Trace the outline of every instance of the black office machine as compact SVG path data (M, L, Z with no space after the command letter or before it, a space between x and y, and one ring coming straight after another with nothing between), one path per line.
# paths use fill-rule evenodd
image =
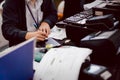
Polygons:
M82 47L89 48L93 50L92 54L90 55L91 61L92 63L105 66L108 68L109 67L113 67L115 63L115 60L117 55L118 49L120 45L120 29L119 31L120 23L119 25L120 19L120 9L119 7L120 6L112 5L116 7L111 8L111 4L115 4L117 3L110 3L105 6L106 7L101 8L95 7L93 9L81 12L70 17L65 19L63 22L66 23L65 26L66 30L67 38L71 39L71 41L75 43L76 46ZM83 73L85 72L88 74L84 76L87 76L91 75L94 77L89 77L91 78L87 80L105 80L106 79L102 79L98 74L96 79L95 79L94 75L88 73L87 72L87 68ZM95 13L100 12L103 14L101 15L102 14L99 15ZM82 78L82 79L86 79L84 78L86 77ZM86 15L86 12L88 14ZM119 5L119 3L117 4L118 5Z
M88 28L92 29L96 31L100 31L113 30L118 27L119 23L118 19L117 21L116 18L112 15L114 14L105 14L107 15L96 16L86 20L86 24L85 24L87 28Z
M109 71L107 67L101 65L91 64L90 65L85 67L84 65L86 64L83 64L82 69L80 72L79 80L110 80L112 76L111 72Z
M101 31L93 33L87 36L82 39L81 40L80 45L81 47L85 47L93 49L93 54L91 54L91 61L94 63L103 65L108 66L113 66L115 59L116 58L118 49L120 45L120 30L118 29L114 29L116 30L108 31Z
M93 10L92 9L86 10L85 10L81 12L69 17L62 21L68 24L79 25L80 26L84 26L85 22L83 22L92 17L93 17Z
M120 10L120 1L116 1L112 0L113 1L109 1L106 5L106 6L101 8L97 7L97 6L93 8L93 14L95 15L102 15L109 14L113 14L118 21L120 21L120 16L119 18L120 14L119 15L120 11L119 8ZM99 13L100 13L101 14L99 14Z

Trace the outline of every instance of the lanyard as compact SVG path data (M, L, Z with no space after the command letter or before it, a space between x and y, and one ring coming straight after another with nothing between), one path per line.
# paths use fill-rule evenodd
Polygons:
M37 17L37 22L35 19L35 17L34 17L32 12L28 4L26 2L27 6L27 7L35 23L34 25L36 29L39 27L38 22L38 16ZM37 16L38 14L38 13L37 11Z

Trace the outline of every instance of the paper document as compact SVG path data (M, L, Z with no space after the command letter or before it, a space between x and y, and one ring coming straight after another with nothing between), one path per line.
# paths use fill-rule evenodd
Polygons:
M96 0L92 2L84 5L84 8L85 10L90 9L104 2L100 0Z
M51 30L51 32L49 36L50 37L61 40L65 38L66 38L66 33L65 28L59 28L56 26L54 26Z
M45 45L52 44L52 47L58 46L62 45L61 44L57 42L57 41L52 38L48 38L48 39L45 44Z
M92 50L87 48L81 48L70 46L66 46L58 48L53 48L48 51L44 56L39 64L39 69L38 67L34 75L34 80L78 80L80 69L82 64L85 60L92 52Z

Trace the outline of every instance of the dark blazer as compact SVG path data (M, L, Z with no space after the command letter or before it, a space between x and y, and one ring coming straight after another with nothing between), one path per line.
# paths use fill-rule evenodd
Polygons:
M2 29L3 35L8 41L9 39L9 46L12 46L24 41L25 41L25 36L27 32L26 19L25 0L6 0L6 1L3 7L3 16L2 14L3 20ZM57 12L52 0L43 0L43 4L42 4L41 8L43 12L43 20L41 20L47 22L50 26L51 27L55 26L54 25L57 21Z

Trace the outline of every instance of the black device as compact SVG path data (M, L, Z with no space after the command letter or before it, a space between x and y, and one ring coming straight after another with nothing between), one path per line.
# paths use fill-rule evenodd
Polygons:
M92 9L88 9L90 10L85 10L76 14L65 19L62 21L68 24L79 25L83 26L84 24L78 22L81 21L84 19L88 19L92 17L93 17L93 13Z
M62 21L58 21L56 24L57 28L58 27L64 28L67 23L66 23Z
M87 20L85 26L71 24L67 24L65 25L67 38L72 40L73 42L78 43L79 43L80 40L84 37L94 32L103 31L109 30L113 30L118 27L119 21L115 21L113 15L112 14L108 14L103 16L98 16L91 18Z
M81 40L79 45L80 47L84 47L89 48L93 50L93 52L90 56L91 58L91 62L93 63L102 65L107 66L113 66L115 63L115 61L117 54L118 49L120 45L120 30L118 29L114 29L116 30L108 31L101 31L100 33L96 32L91 34L87 36L82 39Z
M63 0L65 1L64 12L63 11L64 17L63 15L64 19L68 17L72 16L77 13L83 11L83 8L84 0Z
M82 79L87 80L109 80L112 76L111 72L107 69L107 67L101 65L91 64L90 65L82 69L80 77L80 80L84 80Z
M108 3L106 6L106 8L116 9L120 9L120 3Z
M102 8L96 7L93 8L93 15L101 15L109 14L113 14L115 18L119 21L120 21L120 16L119 18L120 14L119 15L120 11L119 8L120 10L120 2L118 1L119 2L115 1L116 2L112 1L109 1L109 4L108 2L106 6ZM99 14L99 13L100 13L101 14Z
M97 31L110 30L112 30L118 27L119 21L116 21L115 17L111 14L105 14L107 15L95 16L87 20L85 26L86 24L87 28L89 28L93 29Z
M89 34L93 33L94 31L92 29L88 29L88 28L75 25L67 24L66 26L65 24L67 38L71 40L72 42L79 43L81 39L88 35ZM76 45L77 45L77 44L76 43Z

